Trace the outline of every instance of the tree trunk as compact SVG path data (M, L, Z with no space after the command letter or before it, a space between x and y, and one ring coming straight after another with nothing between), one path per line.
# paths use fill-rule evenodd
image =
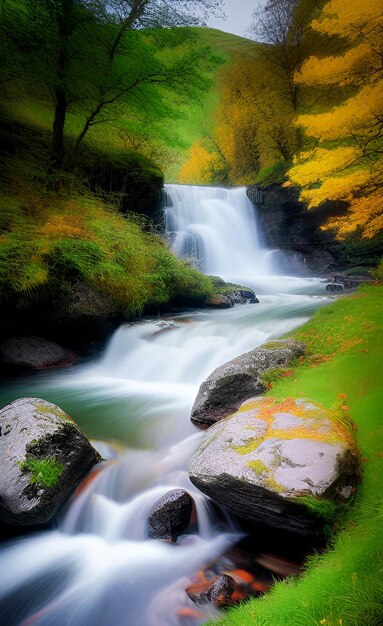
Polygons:
M56 15L58 31L58 39L57 60L56 77L53 87L55 111L52 132L52 137L50 157L50 171L61 171L65 154L64 137L65 120L68 104L68 99L66 86L68 77L69 39L75 24L73 20L74 4L74 0L61 0L61 4L59 3L58 11Z
M54 86L55 100L55 109L51 147L50 162L51 170L60 171L62 167L64 156L64 131L67 105L65 88Z

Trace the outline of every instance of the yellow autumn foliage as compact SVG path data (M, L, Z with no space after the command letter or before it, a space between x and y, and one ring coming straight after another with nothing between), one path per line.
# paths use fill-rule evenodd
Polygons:
M350 219L334 218L328 221L322 230L335 229L340 237L344 238L353 232L357 226L362 229L366 238L370 238L383 229L383 197L380 191L368 195L368 197L362 197L353 199L349 209Z
M308 203L309 208L317 206L327 200L339 200L352 201L354 194L363 189L370 179L370 171L367 169L356 169L344 176L337 174L333 176L328 176L320 186L316 188L303 190L301 194L301 199Z
M297 123L304 128L307 135L313 138L320 144L326 143L326 147L317 147L298 156L289 172L290 182L302 186L301 198L312 208L328 200L342 200L348 203L348 211L343 217L331 219L324 227L335 229L340 239L346 237L358 229L364 237L371 238L382 228L383 141L383 0L347 0L331 0L324 6L321 16L311 24L314 29L327 36L337 35L343 38L347 49L341 54L324 58L311 57L304 63L296 80L307 85L334 85L334 90L347 84L350 88L342 103L323 113L299 115Z
M339 35L347 38L351 41L359 39L361 30L369 32L373 29L381 27L383 23L383 0L332 0L324 6L320 19L312 21L312 27L318 31L325 35Z
M281 93L285 87L281 78L275 75L275 67L254 48L254 55L233 53L231 62L223 68L218 80L221 101L214 112L214 122L203 143L197 142L190 151L188 159L177 178L183 182L216 183L225 182L237 185L253 184L260 169L270 167L277 161L290 161L296 147L297 132L294 123L294 113L289 102L281 97Z
M323 180L334 173L353 164L357 158L358 152L356 148L352 147L341 147L333 150L329 150L318 148L304 152L294 161L298 164L289 170L290 177L295 183L303 187Z
M181 183L188 184L210 184L214 178L214 173L220 166L220 160L217 154L210 152L198 140L192 147L189 152L189 158L181 170L178 178Z
M353 97L346 101L343 105L336 107L329 112L317 115L303 115L298 118L298 123L305 127L307 134L317 138L321 142L329 140L334 140L350 136L351 132L362 134L365 139L370 135L374 136L376 122L378 122L383 112L383 79L374 85L368 85L364 87Z
M316 57L310 57L306 60L303 70L295 74L295 78L296 82L314 85L318 83L323 84L333 84L346 85L352 83L356 74L360 74L378 63L378 55L373 52L369 44L362 42L361 44L347 51L343 55L326 57L323 60Z

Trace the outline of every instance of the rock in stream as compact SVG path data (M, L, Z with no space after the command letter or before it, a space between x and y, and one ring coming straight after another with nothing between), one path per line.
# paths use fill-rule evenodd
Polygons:
M80 429L67 414L54 404L38 398L21 398L4 407L0 412L0 522L7 524L26 525L38 525L48 522L71 494L84 476L101 458Z
M226 417L234 412L246 398L259 394L266 390L266 384L262 378L264 372L286 365L293 359L302 355L305 349L305 344L292 339L272 341L232 360L215 369L212 373L201 385L192 409L191 418L196 425L205 428Z
M264 526L310 536L320 532L317 518L306 507L308 497L312 501L322 498L348 499L359 477L359 457L353 436L336 413L311 400L290 398L282 401L269 398L255 397L244 402L237 412L209 428L200 447L189 461L189 479L202 491L218 503L226 507L239 517Z

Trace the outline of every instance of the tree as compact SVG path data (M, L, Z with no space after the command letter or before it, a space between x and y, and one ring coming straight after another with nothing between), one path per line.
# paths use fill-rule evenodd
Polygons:
M345 41L347 48L343 53L323 58L310 57L296 76L296 83L310 85L330 85L346 94L342 102L325 112L299 116L298 121L308 135L316 140L317 145L297 156L294 167L289 172L291 182L303 187L301 198L314 208L326 200L338 200L347 201L349 208L346 215L329 221L326 227L335 229L339 237L343 238L356 231L368 239L382 229L383 223L383 62L383 0L368 0L362 4L357 0L332 0L325 5L320 18L313 22L312 27L322 35L328 37L336 35Z
M213 182L218 184L227 182L224 162L217 151L209 150L205 147L201 141L197 141L193 145L189 152L188 159L183 166L179 175L179 182L191 184L210 184Z
M320 0L267 0L265 5L254 11L252 23L249 30L251 35L257 40L266 44L262 49L262 55L272 66L283 85L279 96L286 99L291 106L294 113L298 111L300 84L293 79L295 74L300 68L312 49L314 42L310 29L310 23L317 8L321 4Z
M203 129L205 139L203 146L215 161L220 161L220 168L204 168L204 178L209 171L211 176L217 176L207 181L212 183L225 182L242 185L254 183L260 170L271 166L278 161L290 162L296 146L296 134L294 124L294 116L289 105L279 94L283 86L280 78L275 76L270 65L265 63L262 51L263 44L252 43L248 45L245 52L232 52L232 61L220 71L217 82L219 87L220 101L213 113L211 123ZM191 153L196 164L191 167L194 176L199 163L195 152ZM182 175L189 169L183 168ZM206 163L206 156L200 163ZM225 171L225 180L221 179Z
M196 36L184 29L171 30L159 28L202 23L207 12L220 10L221 0L111 0L35 0L33 9L26 0L3 0L1 9L4 20L3 38L7 43L8 50L22 55L26 45L30 54L30 65L33 69L33 78L21 77L26 81L40 86L41 91L50 94L54 107L50 164L52 169L61 170L66 150L64 139L67 115L71 111L81 112L84 119L74 142L74 154L92 127L107 123L116 116L116 108L126 106L153 108L163 99L162 111L166 109L163 90L172 90L181 95L182 88L190 98L200 89L205 89L207 82L199 72L200 65L209 61L209 51L196 46L186 51L183 47L186 40ZM165 51L170 48L177 51L172 58ZM40 41L41 46L35 46L33 41ZM19 26L21 20L23 28L21 33Z

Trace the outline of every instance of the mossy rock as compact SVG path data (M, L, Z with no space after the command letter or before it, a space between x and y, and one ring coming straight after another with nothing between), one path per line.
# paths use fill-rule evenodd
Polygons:
M316 402L301 398L288 398L282 401L271 398L255 397L245 401L234 414L220 421L208 430L200 447L190 461L189 470L190 479L198 488L220 504L225 506L238 516L267 526L310 535L317 527L318 517L326 518L326 514L334 509L328 502L343 503L350 498L360 477L359 457L351 424L340 412L329 410Z
M7 524L26 525L38 525L48 522L65 502L83 477L101 457L92 446L84 434L71 418L57 406L42 399L34 398L21 398L4 407L0 412L0 461L2 469L0 476L0 522Z
M236 304L244 304L248 302L257 303L259 302L254 292L251 288L231 283L227 283L221 278L217 276L209 276L214 288L214 294L206 301L206 306L217 308L228 308L232 307Z

